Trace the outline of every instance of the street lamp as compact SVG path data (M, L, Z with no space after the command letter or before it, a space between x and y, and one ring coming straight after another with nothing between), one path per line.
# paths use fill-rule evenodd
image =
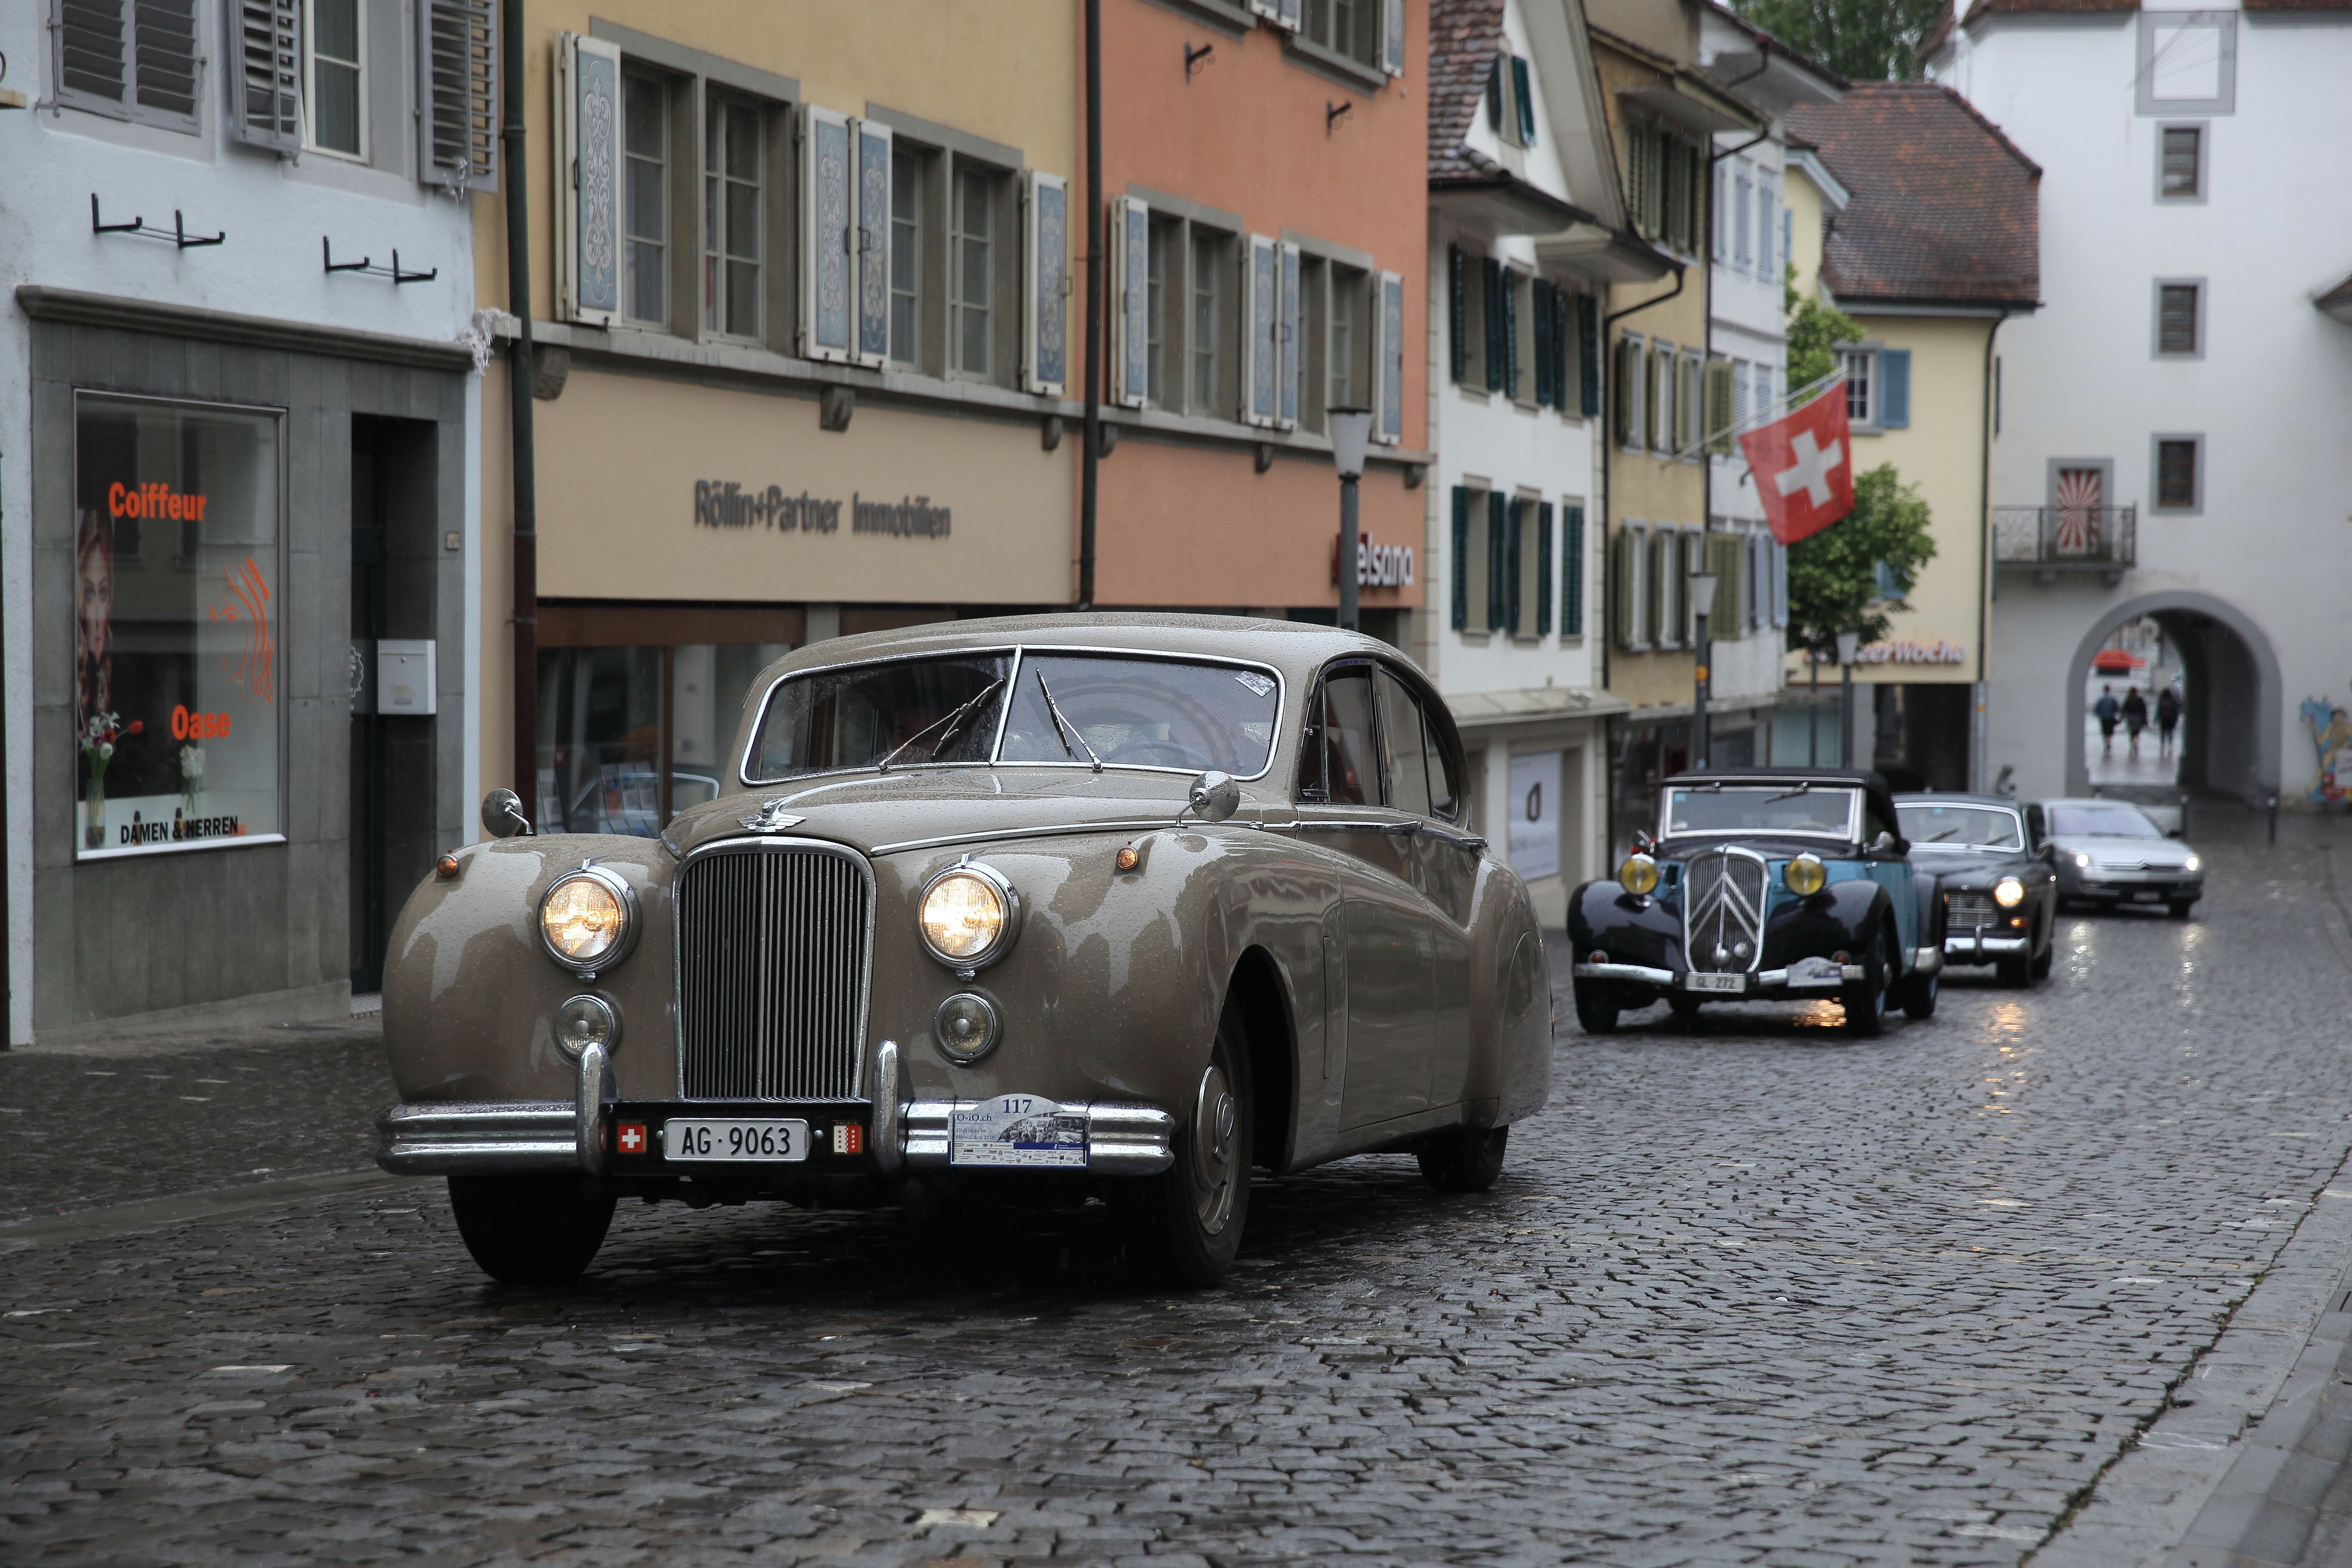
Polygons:
M1692 735L1693 767L1706 768L1711 749L1707 708L1711 663L1710 611L1717 589L1717 574L1702 569L1688 574L1687 581L1695 611L1695 694Z
M1835 634L1836 648L1842 672L1840 759L1842 767L1852 767L1851 749L1853 727L1853 667L1858 646L1858 634L1851 630Z
M1339 623L1344 629L1359 630L1359 588L1360 548L1359 517L1359 482L1363 472L1373 414L1369 408L1341 406L1328 409L1330 437L1341 488Z

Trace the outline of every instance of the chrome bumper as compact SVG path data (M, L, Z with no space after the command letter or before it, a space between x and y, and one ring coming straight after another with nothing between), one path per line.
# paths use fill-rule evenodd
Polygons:
M1174 1116L1157 1107L1142 1104L1094 1101L1064 1104L1064 1110L1083 1113L1087 1121L1087 1170L1093 1173L1138 1176L1160 1173L1173 1163ZM959 1103L971 1104L974 1101L918 1100L903 1106L903 1159L913 1169L946 1169L950 1163L952 1115Z
M1988 936L1972 928L1969 934L1948 933L1942 954L1954 963L1977 963L2005 957L2025 955L2030 952L2032 942L2031 934Z
M467 1174L495 1172L547 1171L581 1168L574 1105L561 1101L395 1105L378 1117L379 1148L376 1161L384 1170L400 1174Z
M1686 973L1634 964L1586 963L1572 965L1574 978L1629 981L1676 991L1689 991ZM1788 971L1783 968L1748 973L1748 995L1789 988ZM1866 977L1865 966L1847 963L1841 970L1843 981L1861 981ZM1802 994L1828 988L1809 984L1799 988ZM1697 994L1730 996L1742 994L1705 991ZM1934 960L1939 970L1941 956Z

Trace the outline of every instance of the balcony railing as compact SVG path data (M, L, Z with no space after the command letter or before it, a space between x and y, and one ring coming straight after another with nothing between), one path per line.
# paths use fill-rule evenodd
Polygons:
M2045 570L2086 569L2119 572L2136 565L2137 506L1996 506L1992 510L1997 561L2003 565L2031 566Z

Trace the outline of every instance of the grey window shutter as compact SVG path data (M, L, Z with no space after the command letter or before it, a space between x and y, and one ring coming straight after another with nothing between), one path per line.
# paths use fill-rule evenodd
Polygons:
M562 31L555 36L558 237L555 244L559 318L592 325L608 325L620 310L619 217L621 58L616 45Z
M1536 634L1540 637L1551 634L1553 619L1553 505L1547 501L1538 505Z
M1029 306L1024 325L1024 362L1030 392L1057 396L1064 394L1066 374L1066 284L1067 274L1068 229L1066 181L1062 177L1032 170L1027 176L1027 228L1024 258L1025 289Z
M1598 416L1601 409L1601 339L1598 302L1593 295L1580 292L1577 297L1578 345L1580 385L1580 413L1587 417Z
M1379 358L1376 363L1379 378L1379 393L1374 436L1380 444L1396 446L1402 445L1404 407L1404 286L1401 273L1384 270L1377 275L1378 299Z
M1631 648L1635 641L1633 612L1635 601L1633 589L1635 552L1639 546L1635 533L1621 530L1610 542L1609 616L1614 637L1621 647Z
M1113 402L1130 407L1140 407L1149 397L1149 254L1150 208L1144 202L1123 195L1113 201L1116 332Z
M1405 69L1406 23L1404 0L1384 0L1382 14L1382 35L1381 58L1382 68L1390 77L1402 77ZM1296 0L1286 0L1294 5Z
M1880 422L1881 428L1904 428L1908 427L1911 357L1910 350L1883 349L1878 353Z
M497 7L493 0L419 0L419 179L424 184L481 191L497 190L499 182L499 52Z
M1297 246L1286 243L1280 248L1281 268L1277 381L1277 425L1286 430L1297 427L1299 415L1303 331L1301 305L1301 252Z
M1272 426L1276 416L1276 334L1278 324L1279 242L1260 235L1248 235L1244 260L1244 385L1243 416L1249 425Z
M803 109L802 148L802 264L801 353L806 358L845 362L852 356L855 322L851 252L854 194L850 125L845 116L812 105Z
M61 100L91 100L129 105L131 99L130 0L58 0L57 23L52 28L55 79Z
M302 0L236 0L225 9L230 31L229 52L233 61L232 112L229 118L230 135L237 142L283 152L299 151L301 142Z
M1509 582L1513 505L1506 496L1490 491L1487 500L1487 624L1490 628L1508 629L1511 585Z
M1450 563L1451 574L1451 621L1453 629L1465 630L1468 603L1469 522L1474 491L1457 485L1453 491L1453 546Z
M871 120L852 121L856 162L856 358L860 363L879 367L888 359L892 212L891 192L893 138L890 128Z
M1570 503L1562 507L1562 545L1563 562L1560 628L1563 637L1580 637L1583 632L1585 562L1584 510L1580 504Z
M1465 254L1457 244L1449 247L1449 366L1451 378L1457 384L1464 380L1467 372L1466 316L1466 269Z

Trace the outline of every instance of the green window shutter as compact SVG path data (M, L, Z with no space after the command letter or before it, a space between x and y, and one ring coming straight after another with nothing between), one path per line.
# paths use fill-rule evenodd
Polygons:
M1456 486L1453 491L1453 547L1451 563L1451 617L1453 628L1458 631L1465 629L1468 603L1468 538L1472 492L1468 488Z
M1537 506L1538 526L1536 575L1536 634L1539 637L1550 635L1553 620L1553 505L1547 501Z
M1549 325L1549 285L1540 279L1531 282L1529 303L1534 349L1534 398L1538 406L1549 406L1550 392L1548 372L1549 361L1548 350Z
M1635 397L1635 379L1632 373L1633 356L1639 351L1630 340L1620 339L1613 348L1613 417L1615 439L1622 445L1638 445Z
M1888 429L1907 427L1910 422L1908 406L1910 385L1911 350L1882 349L1878 353L1880 427Z
M1580 637L1583 634L1585 552L1584 544L1584 508L1579 504L1567 504L1562 509L1562 552L1564 559L1561 598L1560 632L1565 637Z
M1449 355L1451 377L1457 384L1464 379L1467 371L1465 258L1460 247L1455 245L1449 247Z
M1519 139L1521 146L1533 147L1536 143L1536 122L1533 110L1529 65L1526 59L1514 55L1511 61L1515 101L1517 107Z
M1740 583L1744 540L1738 535L1718 533L1706 535L1706 554L1708 571L1717 576L1717 587L1709 608L1711 637L1720 640L1738 636L1740 626Z
M1520 372L1517 333L1518 301L1521 290L1520 280L1516 273L1506 271L1504 275L1502 323L1501 328L1504 349L1503 363L1504 370L1502 388L1508 396L1517 397L1520 384Z
M1598 301L1592 294L1580 293L1576 299L1580 384L1580 413L1587 417L1598 417L1601 408L1601 343Z
M1508 555L1513 511L1509 499L1500 493L1488 493L1487 562L1487 625L1490 629L1508 629L1511 569Z
M1502 57L1499 52L1491 62L1486 95L1486 120L1490 130L1499 132L1502 125L1504 86Z
M1488 257L1481 261L1485 312L1485 363L1486 386L1489 391L1503 390L1506 361L1502 323L1504 313L1504 272L1498 261Z

